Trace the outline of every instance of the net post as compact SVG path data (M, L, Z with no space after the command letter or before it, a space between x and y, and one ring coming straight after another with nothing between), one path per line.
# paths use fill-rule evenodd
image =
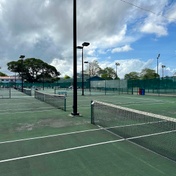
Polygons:
M94 119L94 111L93 106L94 108L94 102L95 101L91 100L91 124L95 124Z

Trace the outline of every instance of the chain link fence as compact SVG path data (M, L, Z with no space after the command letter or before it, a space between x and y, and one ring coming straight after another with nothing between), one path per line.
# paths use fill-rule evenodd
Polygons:
M139 94L139 93L141 89L145 90L145 94L176 94L176 77L166 77L168 78L158 79L137 80L97 80L93 81L85 80L84 84L84 88L85 90L94 91L98 91L106 93L111 92L113 92L121 94ZM59 90L59 88L69 89L73 88L73 79L67 79L63 80L59 80L58 82L54 83L24 83L24 87L27 88L37 88L41 89L48 88L53 88L53 90L56 86ZM0 83L1 88L2 87L15 87L17 88L21 87L21 83ZM82 79L78 77L77 82L77 87L81 89L82 87Z

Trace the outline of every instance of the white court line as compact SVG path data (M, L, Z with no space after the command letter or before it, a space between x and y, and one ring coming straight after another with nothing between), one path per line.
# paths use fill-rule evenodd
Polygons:
M145 137L158 135L163 134L171 133L172 132L176 132L176 130L172 130L174 131L169 131L158 133L151 134L149 135L145 135L133 137L120 139L107 141L105 142L103 142L91 144L80 146L69 148L59 150L48 152L41 153L37 154L24 156L20 157L12 158L8 159L0 160L0 163L4 163L14 161L25 159L37 157L41 156L54 154L68 151L72 151L74 150L86 148L91 147L102 145L114 143L124 141L128 141L134 139L141 138Z
M108 144L118 142L126 140L124 139L117 139L119 140L114 140L103 142L91 144L81 146L69 148L59 150L48 152L41 153L37 154L24 156L20 157L12 158L10 159L0 160L0 163L2 163L14 161L20 160L24 159L37 157L47 155L59 153L63 152L76 150L79 149L91 147L96 146Z
M54 111L52 110L57 108L52 108L47 110L43 109L39 109L36 111L26 110L22 109L21 113L20 111L18 112L19 111L13 112L15 111L11 112L7 112L9 111L3 112L0 111L0 114L13 114L11 113L16 114L22 114L27 112L30 113L35 113L33 112L38 113L42 113L43 112Z
M127 140L131 140L141 138L154 136L159 135L166 134L174 132L176 132L176 130L169 130L171 131L167 131L155 133L149 134L138 136L127 138Z
M102 130L98 128L99 129L91 129L79 131L70 132L57 134L50 135L37 137L29 138L14 140L0 142L0 144L12 143L19 142L27 141L32 140L41 139L53 137L62 136L76 134L88 132L97 131Z
M12 140L0 142L0 146L2 144L10 143L21 142L33 140L48 138L56 137L60 136L64 136L69 135L83 133L97 131L103 130L107 130L115 128L119 128L128 127L139 126L151 124L154 124L162 122L168 122L166 121L154 121L154 122L138 123L126 125L121 125L110 127L105 127L97 126L100 128L93 129L83 130L71 132L57 134L42 136L30 138L26 138L22 139Z
M159 100L161 99L148 98L144 97L146 98L139 97L141 98L137 97L124 97L126 96L122 97L127 99L131 99L135 100L134 99L138 100L142 100L143 101L143 99L145 103L146 102L154 104L163 104L167 102L168 103L175 103L175 101L171 100L173 101L169 100L161 100L163 99ZM138 102L141 103L142 103L142 102ZM134 101L132 102L134 103ZM137 102L136 104L138 104Z

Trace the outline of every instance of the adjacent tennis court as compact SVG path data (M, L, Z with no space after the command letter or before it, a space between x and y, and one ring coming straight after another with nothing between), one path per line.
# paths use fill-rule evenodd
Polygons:
M115 94L103 95L102 94L86 92L83 97L78 89L78 110L81 116L73 117L70 115L72 111L72 100L73 96L71 90L58 90L57 94L62 92L66 92L66 111L57 108L51 105L52 100L47 96L47 102L43 101L46 97L41 100L35 99L33 91L33 96L29 96L13 89L11 91L11 98L0 98L0 172L2 176L17 176L22 175L31 176L36 175L49 176L64 175L62 176L73 175L98 176L111 175L148 176L175 175L176 171L176 155L175 124L176 114L175 105L176 101L175 97L124 95ZM117 105L121 107L142 113L144 111L161 118L152 119L147 116L143 115L142 118L135 114L131 115L128 111L123 112L116 109ZM49 94L54 94L54 89L46 89L42 92ZM90 124L92 120L95 124ZM54 101L57 101L55 96Z

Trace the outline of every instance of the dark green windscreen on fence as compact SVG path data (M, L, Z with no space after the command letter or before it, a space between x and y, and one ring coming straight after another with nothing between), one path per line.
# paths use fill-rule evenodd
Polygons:
M176 78L172 77L168 78L160 79L155 79L139 80L128 80L128 89L130 89L134 91L136 91L137 88L141 88L146 90L144 91L147 93L169 93L167 94L172 93L170 94L175 93L176 93Z
M96 80L94 81L87 79L84 80L84 89L94 90L98 91L115 92L121 93L134 94L139 93L139 89L144 89L146 94L147 93L168 94L172 94L176 93L176 77L169 77L165 78L157 79L135 80L126 80L120 79L122 80ZM61 88L71 88L73 85L73 79L62 79L54 83L46 83L48 82L40 83L24 83L24 87L29 88L33 87L36 88L52 88L56 87ZM21 83L0 83L1 88L2 87L21 87ZM82 88L82 79L78 77L77 82L77 86L78 88Z

